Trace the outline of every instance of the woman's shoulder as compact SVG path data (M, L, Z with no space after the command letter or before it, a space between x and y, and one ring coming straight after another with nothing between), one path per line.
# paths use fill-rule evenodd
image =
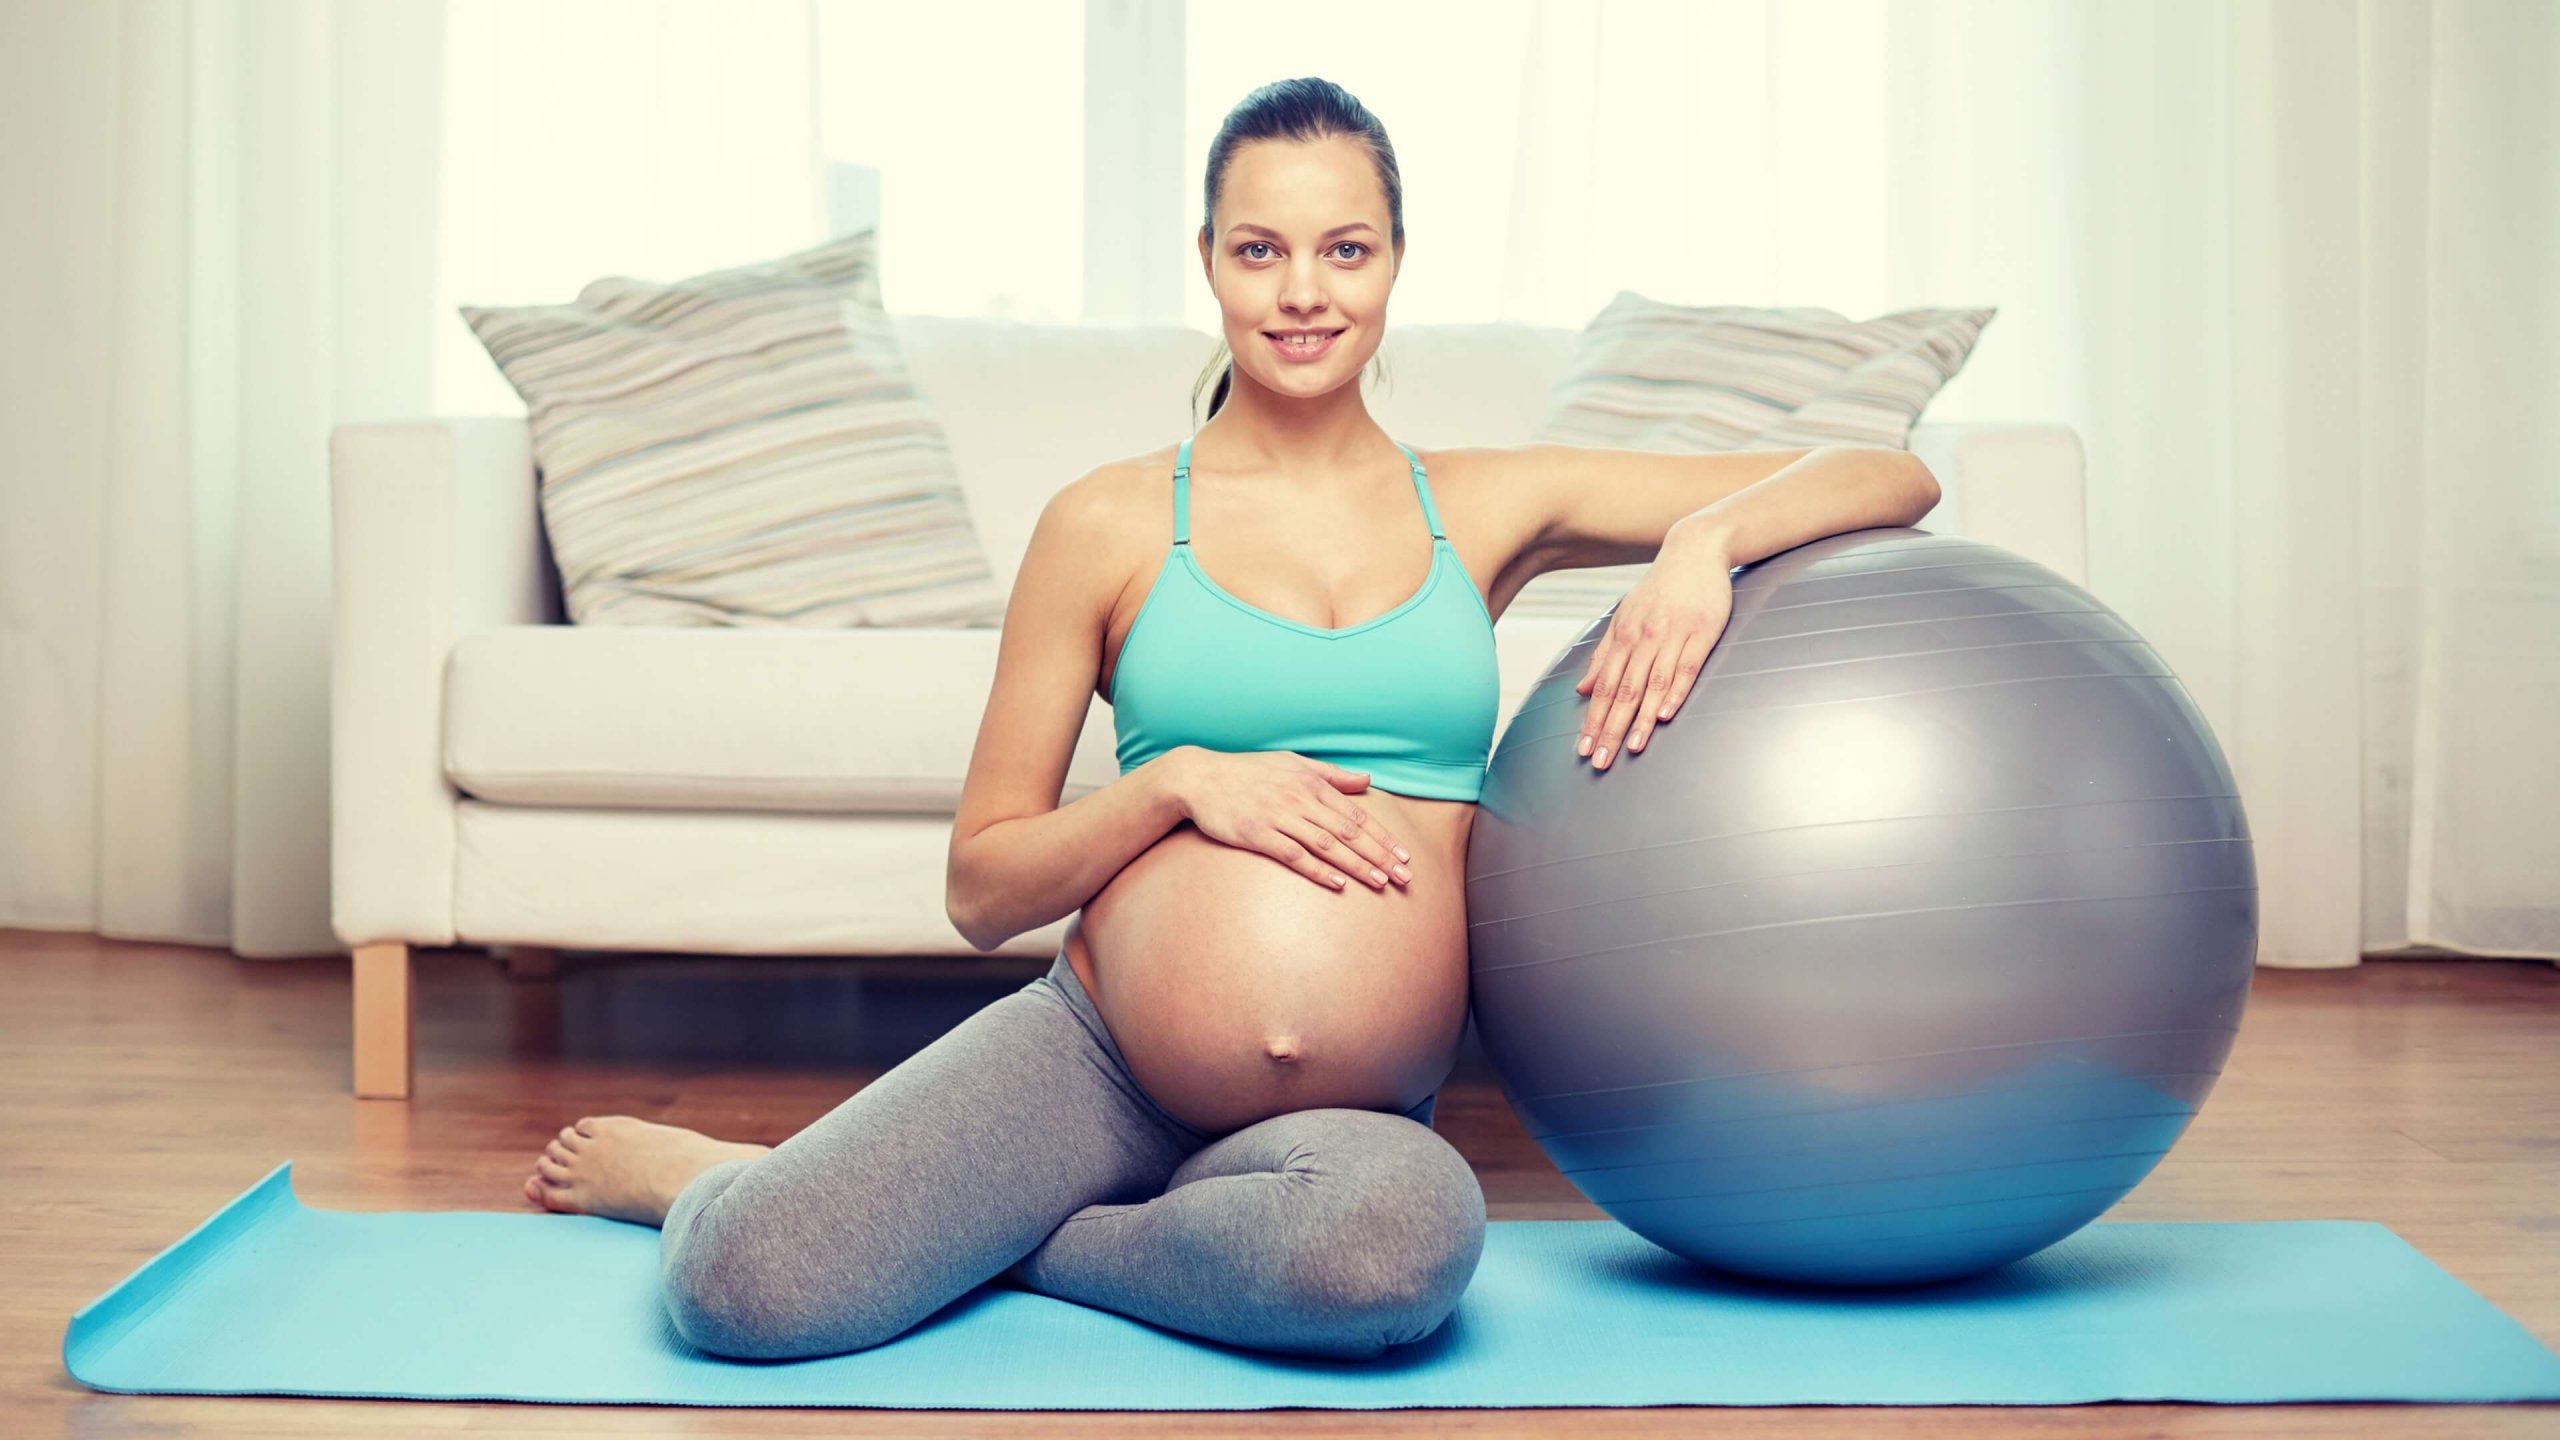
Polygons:
M1435 482L1445 479L1458 482L1479 481L1494 473L1504 452L1493 447L1471 446L1432 448L1407 443L1406 448L1421 462L1429 478Z
M1434 449L1409 446L1416 458L1420 460L1435 495L1443 495L1470 509L1508 513L1518 505L1522 489L1533 478L1524 447L1462 446Z
M1086 561L1106 569L1127 568L1140 562L1154 542L1156 531L1170 524L1170 484L1149 482L1149 455L1101 462L1063 486L1049 504L1058 515L1061 533ZM1163 475L1169 476L1172 462L1170 449L1164 455Z
M1550 503L1547 480L1532 445L1515 446L1470 446L1428 451L1412 447L1424 466L1437 504L1453 537L1462 538L1474 554L1494 556L1489 569L1498 576L1534 545L1546 527Z
M1150 486L1169 486L1180 445L1176 442L1156 450L1098 464L1086 477L1094 489L1106 492L1123 502L1145 493Z

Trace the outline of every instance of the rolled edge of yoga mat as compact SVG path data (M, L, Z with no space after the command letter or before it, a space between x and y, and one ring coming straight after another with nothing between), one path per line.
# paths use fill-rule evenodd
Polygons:
M299 1206L290 1181L292 1162L289 1158L185 1235L134 1268L112 1288L74 1313L64 1335L62 1353L64 1366L75 1378L97 1390L149 1394L100 1382L98 1362L153 1309L184 1287L184 1281L275 1208ZM166 1262L169 1267L148 1289L134 1283Z

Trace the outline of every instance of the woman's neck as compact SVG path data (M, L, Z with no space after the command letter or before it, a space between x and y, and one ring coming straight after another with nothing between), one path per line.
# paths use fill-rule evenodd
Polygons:
M1194 436L1193 457L1196 464L1205 454L1213 468L1238 473L1259 473L1282 479L1341 477L1373 464L1394 450L1394 443L1368 411L1355 385L1309 400L1277 396L1241 376L1232 382L1228 399Z

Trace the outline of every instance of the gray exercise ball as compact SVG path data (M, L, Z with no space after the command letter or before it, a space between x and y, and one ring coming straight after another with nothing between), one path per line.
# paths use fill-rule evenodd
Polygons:
M1832 535L1736 571L1732 615L1681 710L1636 752L1597 772L1574 749L1588 700L1574 691L1615 607L1564 648L1511 718L1492 754L1466 858L1473 1020L1507 1098L1541 1148L1585 1196L1636 1233L1693 1262L1760 1279L1828 1286L1916 1285L1986 1272L2067 1238L2140 1183L2182 1134L2220 1073L2242 1015L2256 960L2257 897L2252 845L2233 777L2204 719L2160 656L2104 604L2048 568L1986 543L1899 527Z

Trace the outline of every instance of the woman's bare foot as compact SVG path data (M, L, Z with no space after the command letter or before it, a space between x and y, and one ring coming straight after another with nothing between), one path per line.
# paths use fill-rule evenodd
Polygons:
M770 1146L721 1141L687 1128L670 1126L623 1115L581 1118L550 1141L523 1189L529 1200L555 1211L598 1215L653 1226L662 1225L669 1207L687 1183L713 1165L730 1159L758 1157L770 1153Z

